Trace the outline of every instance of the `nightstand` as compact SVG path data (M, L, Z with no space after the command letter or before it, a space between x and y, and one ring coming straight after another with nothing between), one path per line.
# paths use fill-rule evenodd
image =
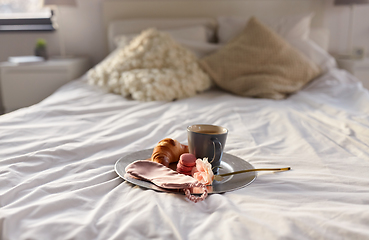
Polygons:
M369 58L365 58L363 59L336 59L339 67L346 70L355 76L360 80L361 80L364 87L368 89L369 89Z
M39 102L51 94L60 87L66 83L83 75L90 67L90 60L87 58L82 58L57 59L53 59L43 62L28 64L16 64L5 62L0 64L0 86L2 103L5 113L24 107L32 105Z

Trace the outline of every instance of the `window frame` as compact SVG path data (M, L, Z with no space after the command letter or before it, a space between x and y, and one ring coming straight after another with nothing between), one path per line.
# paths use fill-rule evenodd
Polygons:
M56 29L53 25L52 18L54 14L51 8L48 12L32 13L12 13L0 14L0 33L5 32L32 32L37 31L46 32L55 31Z

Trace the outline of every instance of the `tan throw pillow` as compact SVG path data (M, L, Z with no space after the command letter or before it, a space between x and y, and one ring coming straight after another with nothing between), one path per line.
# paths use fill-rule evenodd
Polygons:
M200 63L203 68L213 79L218 86L228 91L242 96L278 99L284 99L289 95L299 90L305 85L320 74L320 68L297 50L291 46L283 39L267 27L261 23L254 17L252 17L241 34L215 53L200 60Z

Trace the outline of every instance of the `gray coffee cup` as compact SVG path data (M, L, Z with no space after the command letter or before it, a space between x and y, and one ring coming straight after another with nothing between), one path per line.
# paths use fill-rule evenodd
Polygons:
M226 128L219 126L214 125L198 124L198 125L187 126L188 140L189 152L193 154L198 158L204 159L205 156L208 160L211 163L214 174L218 174L219 169L228 132Z

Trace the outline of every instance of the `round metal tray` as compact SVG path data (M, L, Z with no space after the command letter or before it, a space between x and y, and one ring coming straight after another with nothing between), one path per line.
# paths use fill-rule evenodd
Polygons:
M153 184L153 183L133 178L128 174L126 174L125 170L126 166L133 162L137 160L144 160L150 158L154 149L145 149L147 150L138 151L127 155L121 158L116 162L115 166L115 170L118 175L125 180L131 183L142 187L159 191L168 192L174 192L183 193L183 191L175 191L167 189L161 188ZM221 181L214 181L211 186L207 186L209 194L218 193L222 193L235 190L246 186L252 183L256 178L256 172L249 172L235 175L227 176ZM251 164L244 160L231 154L223 153L219 174L222 174L237 171L248 169L255 169ZM198 188L191 189L191 193L196 194L201 194L202 190ZM176 163L169 166L174 170L176 169Z

